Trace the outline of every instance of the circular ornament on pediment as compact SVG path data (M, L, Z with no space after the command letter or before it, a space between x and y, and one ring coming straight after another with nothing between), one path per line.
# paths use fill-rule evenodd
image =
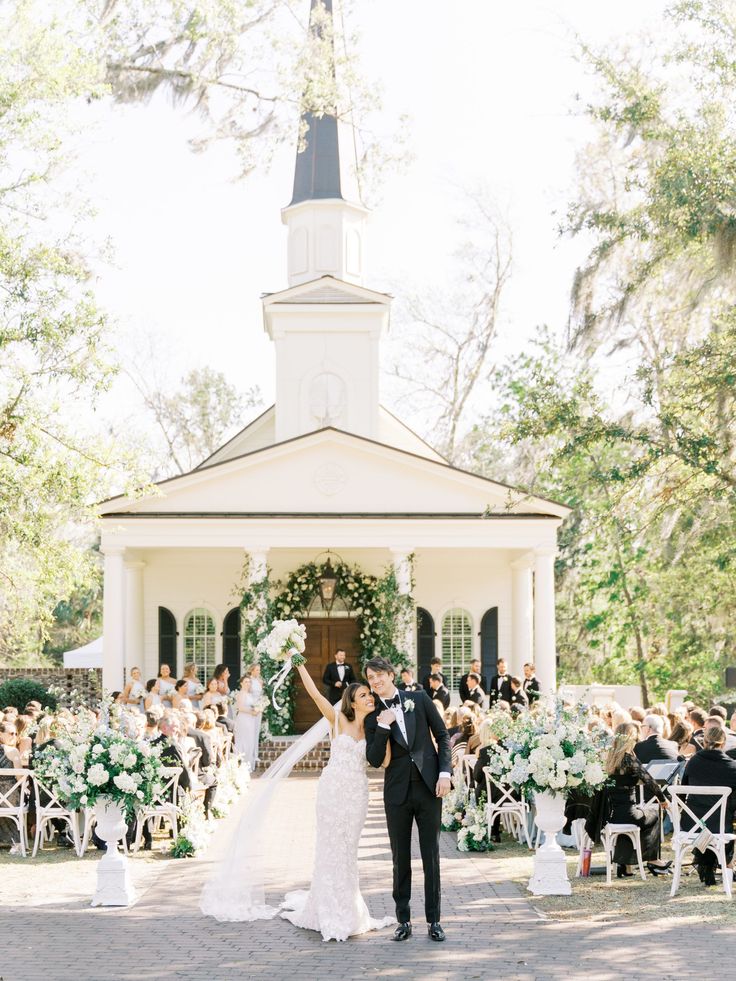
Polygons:
M320 466L314 473L313 482L318 491L327 496L333 496L341 491L346 485L348 478L347 474L343 467L336 463L327 463Z

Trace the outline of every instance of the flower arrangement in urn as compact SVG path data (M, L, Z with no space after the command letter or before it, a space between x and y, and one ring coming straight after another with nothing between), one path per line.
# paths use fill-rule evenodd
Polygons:
M542 701L535 712L522 713L510 722L501 742L494 745L490 757L489 768L502 784L509 784L530 794L544 793L563 794L575 787L583 794L592 793L606 781L602 758L605 747L598 736L594 736L588 729L587 709L583 706L567 706L560 699L550 698Z

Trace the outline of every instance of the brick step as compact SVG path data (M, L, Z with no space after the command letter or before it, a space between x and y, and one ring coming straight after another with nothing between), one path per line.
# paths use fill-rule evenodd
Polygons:
M259 747L259 763L256 768L257 772L261 772L265 770L289 748L298 737L274 737L261 743ZM294 767L294 772L311 772L320 771L326 764L329 758L330 750L330 744L328 740L324 740L307 753Z

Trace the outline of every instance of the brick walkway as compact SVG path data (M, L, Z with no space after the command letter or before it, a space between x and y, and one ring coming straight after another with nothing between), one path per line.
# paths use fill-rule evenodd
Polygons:
M221 924L201 916L197 910L197 897L210 865L222 852L239 809L235 809L204 860L167 862L153 884L131 910L91 910L85 901L40 909L9 909L7 894L0 909L0 981L126 981L130 979L295 979L352 979L378 977L408 981L466 981L502 978L541 981L577 978L598 981L628 977L670 979L700 978L702 971L693 960L693 951L708 950L709 964L731 963L736 955L736 934L701 923L597 924L587 920L573 925L543 920L512 884L495 882L493 856L462 855L454 849L454 835L443 835L443 921L449 940L440 946L427 940L421 908L421 864L416 860L414 936L407 944L390 943L391 929L342 944L323 943L320 937L279 919L248 924ZM293 778L283 784L270 829L272 854L279 856L268 883L272 902L286 889L306 885L310 874L315 778ZM377 777L372 780L371 806L360 852L362 890L374 916L393 915L390 893L390 859Z

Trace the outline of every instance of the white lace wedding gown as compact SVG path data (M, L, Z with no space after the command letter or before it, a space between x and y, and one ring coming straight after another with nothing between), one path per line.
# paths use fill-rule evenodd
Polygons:
M309 891L290 892L286 895L281 915L297 926L321 932L323 940L345 941L349 937L386 927L395 922L393 918L373 919L360 892L358 866L358 846L368 809L368 781L366 771L365 740L356 741L347 733L333 735L330 758L319 779L316 804L317 832L313 876Z

